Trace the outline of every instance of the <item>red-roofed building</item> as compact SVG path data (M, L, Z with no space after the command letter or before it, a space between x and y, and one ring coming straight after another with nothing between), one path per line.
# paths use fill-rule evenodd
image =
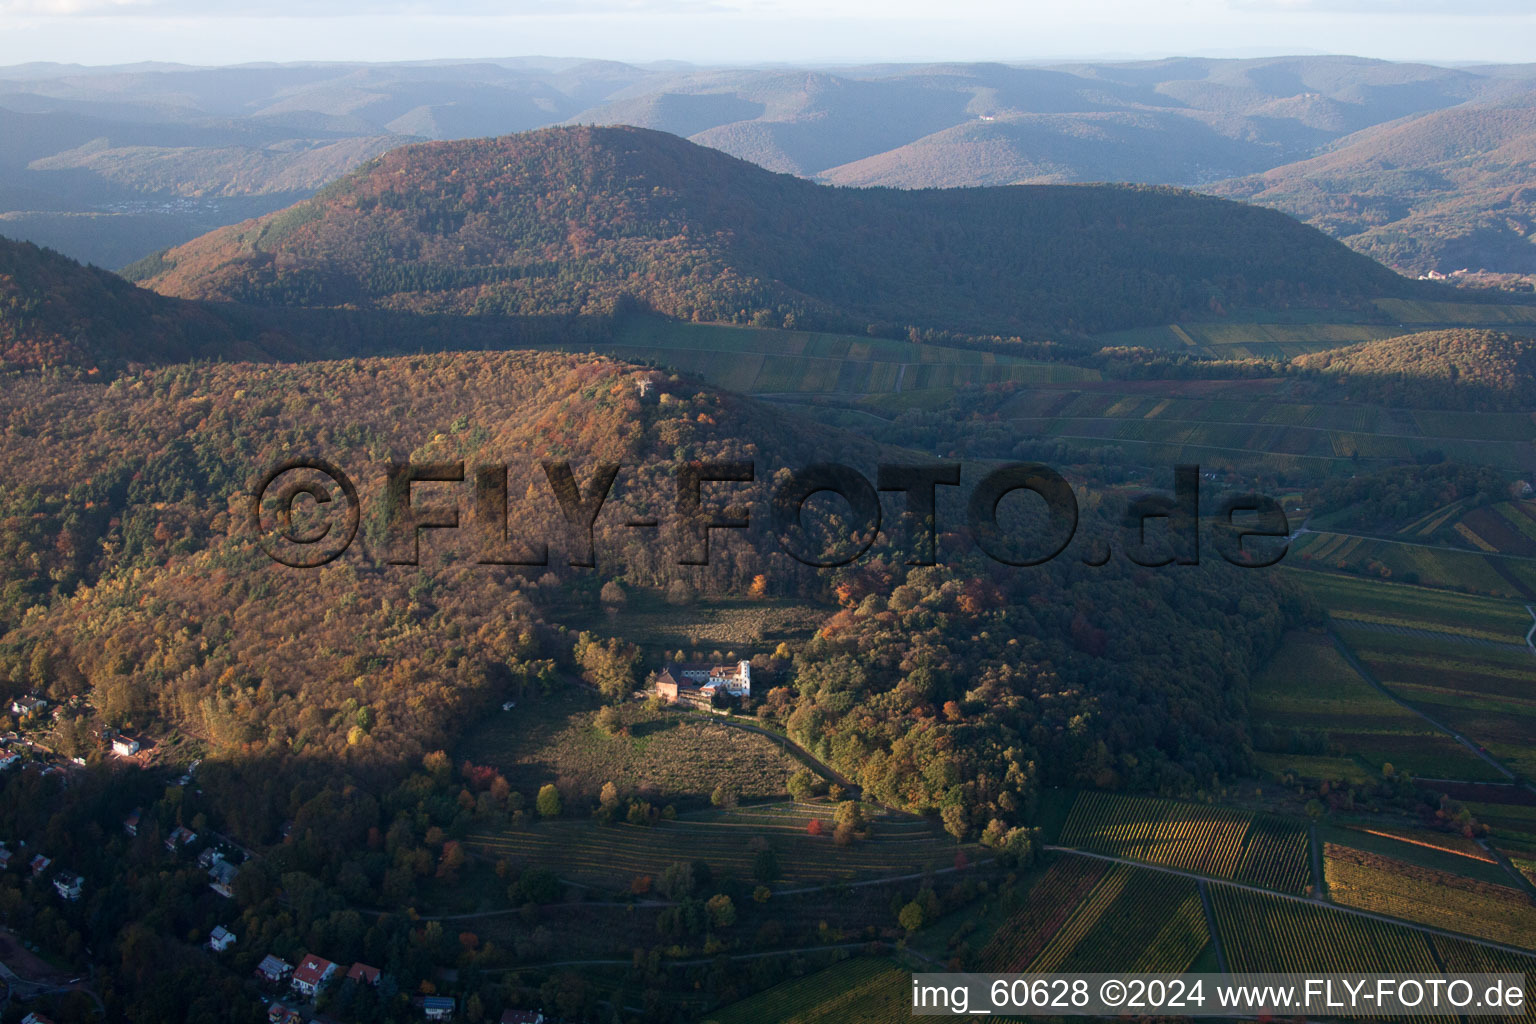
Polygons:
M378 984L381 973L379 969L357 961L351 966L346 975L347 979L361 984L365 983L374 987Z
M329 980L336 970L335 964L314 954L307 954L294 972L291 984L294 989L308 996L314 996L323 985Z

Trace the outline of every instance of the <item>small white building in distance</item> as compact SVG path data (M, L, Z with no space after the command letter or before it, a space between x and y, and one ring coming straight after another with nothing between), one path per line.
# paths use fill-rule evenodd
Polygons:
M211 933L208 942L209 948L217 952L222 952L226 950L237 941L237 936L222 926L216 926Z

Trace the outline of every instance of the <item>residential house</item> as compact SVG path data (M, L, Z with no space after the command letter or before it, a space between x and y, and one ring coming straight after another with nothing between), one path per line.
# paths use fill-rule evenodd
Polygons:
M541 1012L529 1010L509 1010L504 1011L500 1019L500 1024L545 1024L546 1019Z
M22 1018L20 1024L54 1024L51 1018L35 1012L31 1012Z
M273 955L267 954L255 970L256 975L270 982L279 983L291 975L294 969L290 964Z
M226 950L237 941L236 935L222 926L216 926L211 933L207 944L209 948L217 952L222 952Z
M214 862L209 870L210 886L214 891L227 898L233 898L232 883L239 870L238 866L221 858Z
M123 827L125 832L131 836L137 836L139 827L142 819L142 809L136 807L123 821Z
M378 986L381 973L379 969L357 961L349 969L346 975L347 980L372 986Z
M6 770L18 764L21 760L18 754L10 752L6 752L0 755L0 771Z
M14 853L2 844L0 844L0 872L9 868Z
M704 663L681 663L665 667L657 677L656 688L657 694L672 703L684 703L705 707L710 705L717 694L725 694L735 697L749 697L751 692L750 662L743 660L733 665L715 665Z
M53 880L53 886L60 897L66 900L73 901L80 899L83 890L84 878L72 872L64 871L55 876Z
M111 748L113 753L125 757L135 756L141 749L141 743L138 739L125 734L119 734L112 739Z
M31 860L29 864L32 874L34 878L41 876L49 867L52 863L51 859L41 854L37 854Z
M11 713L18 716L24 717L46 708L48 703L45 699L32 695L27 695L13 700L10 707Z
M179 826L167 836L164 842L165 847L168 851L175 852L178 846L182 846L190 844L196 840L197 834L183 826Z
M216 863L223 860L224 856L222 852L210 846L200 854L197 862L199 867L205 869L210 869Z
M314 954L307 954L293 973L291 985L295 990L312 998L336 971L336 964Z
M447 1020L452 1018L456 1005L455 998L435 995L423 997L420 1003L427 1020Z

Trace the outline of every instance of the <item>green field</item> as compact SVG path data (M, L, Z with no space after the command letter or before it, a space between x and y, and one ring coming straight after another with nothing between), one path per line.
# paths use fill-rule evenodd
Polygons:
M1323 824L1318 826L1318 836L1323 842L1376 854L1434 870L1500 885L1509 885L1512 879L1493 857L1472 839L1457 834L1391 825L1370 821L1337 826Z
M1536 659L1528 650L1470 647L1450 639L1413 635L1388 635L1343 625L1339 632L1359 658L1392 692L1469 737L1513 769L1529 775L1536 774L1536 692L1531 684L1536 680Z
M1081 793L1061 832L1060 845L1136 859L1291 892L1304 892L1311 883L1307 830L1301 823L1268 816L1257 816L1227 808L1204 806L1157 798L1101 793Z
M1355 575L1510 599L1518 598L1536 582L1536 563L1474 551L1354 535L1318 531L1305 533L1293 541L1285 562L1292 567L1351 573Z
M1471 326L1524 325L1536 324L1536 306L1467 303L1394 299L1378 299L1373 302L1382 312L1406 326L1430 324L1441 325Z
M699 375L721 387L748 394L843 395L857 396L952 390L966 385L1008 382L1050 384L1099 380L1099 371L1069 365L1027 360L994 352L851 335L671 321L655 317L636 316L625 319L609 343L584 343L581 347L633 361L646 361Z
M1234 321L1223 323L1188 322L1107 333L1096 336L1093 341L1103 346L1128 346L1170 349L1217 359L1288 359L1306 353L1392 337L1404 332L1395 325L1352 323L1287 323Z
M802 765L771 738L733 728L704 716L669 711L657 712L635 703L619 706L625 730L613 736L597 727L594 720L601 703L593 691L572 685L547 696L524 699L512 711L492 713L471 729L456 751L457 758L495 767L514 788L531 794L547 783L555 783L566 799L595 798L606 782L652 801L701 800L723 780L733 780L742 798L784 797L786 779Z
M1286 741L1289 733L1325 735L1333 757L1346 756L1375 776L1388 763L1419 777L1496 780L1503 776L1450 736L1375 689L1344 660L1328 637L1294 632L1286 637L1282 648L1252 683L1250 713L1257 735L1274 734L1272 742ZM1302 777L1332 781L1349 776L1320 773L1339 766L1309 763L1317 756L1306 751L1305 742L1297 742L1294 754L1283 749L1268 752L1266 767L1278 767ZM1372 634L1390 642L1399 639L1395 634Z
M683 815L648 826L624 824L602 825L590 820L553 820L468 835L464 843L473 852L484 857L546 868L569 880L626 890L640 876L656 877L672 863L704 860L717 875L752 882L759 849L772 848L779 866L779 882L789 887L834 880L893 876L951 867L962 850L974 862L986 852L976 845L961 845L926 821L871 812L872 837L841 847L834 842L831 806L778 803ZM810 835L806 829L813 816L822 823L823 835Z
M1434 590L1383 580L1368 580L1334 574L1287 571L1291 579L1303 585L1336 620L1361 621L1448 633L1506 643L1522 643L1533 621L1521 602L1486 598Z
M1412 460L1436 451L1448 459L1501 467L1516 473L1536 468L1536 425L1523 415L1423 417L1407 410L1358 404L1298 401L1280 379L1214 381L1158 381L1155 388L1127 381L1022 389L1011 397L1003 412L1009 420L1036 436L1050 437L1075 446L1116 445L1149 461L1191 461L1250 474L1257 471L1320 474L1356 472L1362 463L1375 465Z

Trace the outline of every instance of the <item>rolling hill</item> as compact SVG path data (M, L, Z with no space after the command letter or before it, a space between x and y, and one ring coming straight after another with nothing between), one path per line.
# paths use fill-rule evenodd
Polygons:
M211 233L140 264L131 275L162 294L270 305L352 307L462 314L572 315L642 307L683 319L887 332L912 326L985 334L1089 331L1167 321L1177 312L1229 306L1341 305L1412 292L1415 286L1282 214L1173 190L1142 187L1088 186L911 191L834 189L778 174L664 133L631 128L561 128L496 139L426 144L397 149L289 210Z
M252 338L252 331L240 328L198 304L151 294L106 271L84 266L49 250L0 237L0 366L27 368L64 364L87 367L120 366L127 363L179 362L199 358L259 358L271 354Z
M371 65L350 63L206 68L154 65L101 69L40 65L0 70L0 216L10 233L113 268L216 227L279 209L382 149L415 141L501 135L556 124L627 124L670 132L775 170L840 184L940 187L1026 183L1114 181L1195 186L1259 173L1316 156L1350 133L1475 101L1493 102L1531 88L1533 67L1450 68L1332 56L1249 59L1190 59L1064 65L902 64L815 68L705 68L543 58Z
M1449 273L1462 267L1517 273L1536 273L1536 93L1528 93L1498 104L1463 106L1369 129L1343 139L1326 154L1212 187L1211 192L1285 210L1389 265L1414 273Z

